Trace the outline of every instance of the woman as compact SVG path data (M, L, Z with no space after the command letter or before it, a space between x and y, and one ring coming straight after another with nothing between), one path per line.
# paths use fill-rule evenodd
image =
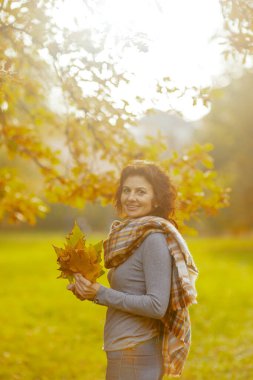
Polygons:
M156 164L144 161L134 161L123 169L120 178L119 184L115 197L115 205L119 214L123 217L123 221L115 221L112 225L108 239L104 241L105 267L111 269L108 274L110 289L98 283L92 283L79 274L75 275L76 283L67 287L81 300L92 300L98 304L108 306L104 331L104 347L107 357L106 380L157 380L162 379L163 374L180 375L189 350L190 340L190 323L188 311L188 306L192 303L196 303L196 293L194 284L197 274L197 269L183 239L175 227L175 223L170 218L174 211L176 194L175 189L166 173Z

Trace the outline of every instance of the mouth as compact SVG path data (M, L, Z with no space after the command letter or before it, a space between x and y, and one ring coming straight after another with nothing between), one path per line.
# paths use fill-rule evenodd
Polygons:
M137 210L139 206L127 205L126 206L127 210L133 211Z

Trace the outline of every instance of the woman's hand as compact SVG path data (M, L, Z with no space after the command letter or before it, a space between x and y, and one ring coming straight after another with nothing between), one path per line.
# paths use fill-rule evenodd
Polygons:
M68 284L67 289L72 291L76 296L78 298L81 300L85 300L85 299L89 300L93 300L95 297L100 287L100 283L92 283L80 274L79 273L75 274L74 275L76 282L73 284Z

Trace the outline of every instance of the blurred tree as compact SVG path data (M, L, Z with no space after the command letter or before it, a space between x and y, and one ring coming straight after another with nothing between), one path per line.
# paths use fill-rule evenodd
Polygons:
M225 182L232 188L231 197L231 204L229 208L223 211L215 221L215 224L211 223L215 229L232 230L235 232L244 232L252 229L253 221L253 162L252 158L253 146L253 131L252 127L253 113L252 105L253 103L253 72L246 72L241 78L233 80L230 85L222 89L215 90L211 93L212 107L211 112L203 119L201 128L199 128L198 137L202 143L205 141L211 142L215 148L213 154L217 168L223 177Z
M128 103L123 99L115 101L112 95L113 90L122 82L128 83L130 76L120 71L110 55L104 51L105 35L90 29L73 31L57 26L52 17L52 8L62 2L54 0L36 1L32 0L16 1L0 0L0 122L2 154L8 156L9 160L19 157L33 163L39 169L43 182L43 197L33 195L30 183L25 182L18 173L5 167L1 169L0 193L1 201L0 219L7 218L9 222L24 222L35 223L37 216L42 216L47 210L46 201L55 202L81 208L88 202L99 201L106 205L112 198L120 169L131 159L141 158L157 160L166 147L159 139L148 139L145 144L138 144L127 127L135 124L136 116L132 113ZM194 217L201 209L209 213L227 205L227 190L221 187L215 177L212 160L209 154L210 146L197 146L190 149L182 158L174 154L171 159L162 161L162 165L176 178L181 204L179 219L181 224L190 217ZM172 92L179 90L170 86L166 80L166 91ZM87 1L87 9L92 5ZM203 189L208 187L208 195Z
M225 49L225 53L226 57L231 55L235 58L238 52L242 57L245 63L248 56L252 56L253 52L253 4L252 0L220 0L221 7L224 19L224 25L227 48Z

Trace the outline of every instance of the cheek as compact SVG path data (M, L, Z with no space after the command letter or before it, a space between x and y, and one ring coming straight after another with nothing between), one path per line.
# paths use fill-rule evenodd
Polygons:
M148 197L145 199L145 203L147 207L152 207L153 197Z
M125 199L125 198L124 194L121 194L120 198L120 202L123 203Z

